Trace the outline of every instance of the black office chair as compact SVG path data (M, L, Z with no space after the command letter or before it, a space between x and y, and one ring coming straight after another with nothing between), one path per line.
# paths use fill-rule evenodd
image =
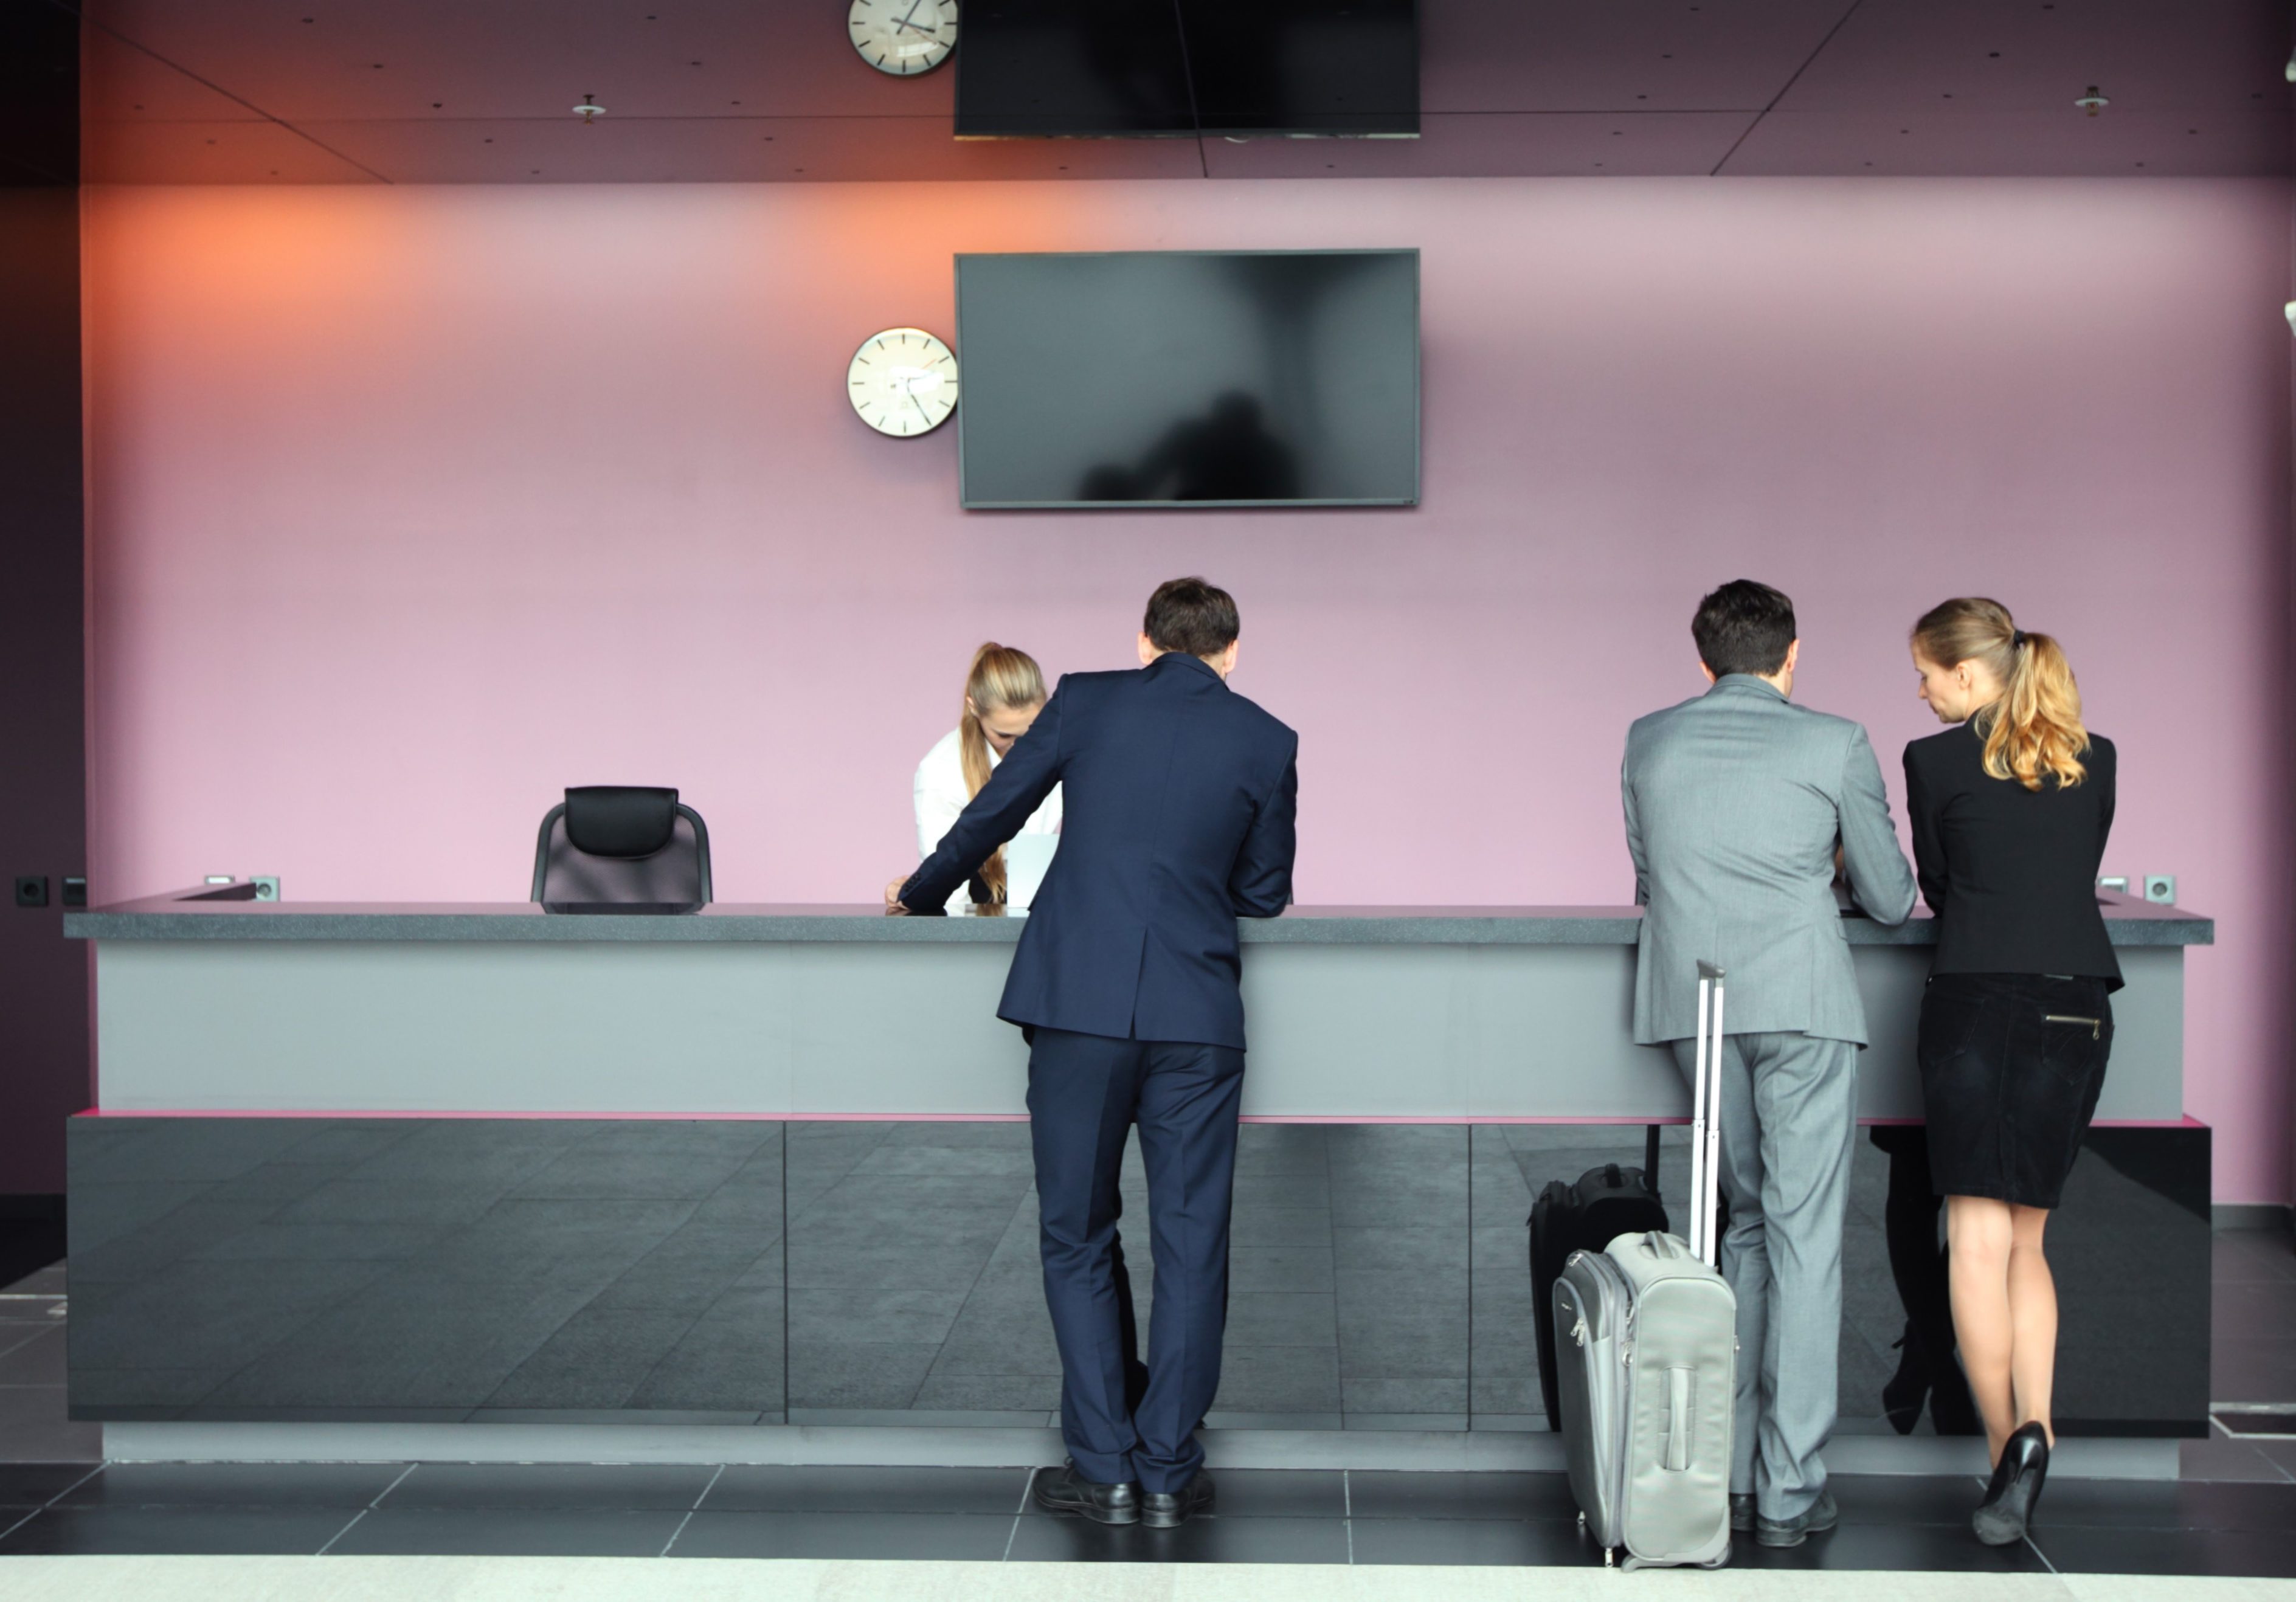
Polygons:
M702 818L679 802L676 789L657 787L590 786L567 789L564 802L550 809L540 825L531 898L552 911L587 912L692 911L713 899L709 839Z

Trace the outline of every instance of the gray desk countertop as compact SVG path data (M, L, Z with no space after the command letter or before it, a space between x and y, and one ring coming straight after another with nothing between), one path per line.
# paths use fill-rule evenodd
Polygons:
M718 903L687 915L562 915L527 903L271 903L188 900L186 891L65 915L65 936L102 941L236 941L1005 944L1017 941L1024 916L894 917L867 904ZM1635 942L1641 912L1633 906L1295 906L1278 919L1240 921L1244 944L1443 945L1620 945ZM2098 895L2112 943L2123 947L2210 945L2215 939L2212 920L2109 892ZM1935 923L1923 911L1895 929L1857 916L1844 920L1852 944L1914 945L1935 944Z

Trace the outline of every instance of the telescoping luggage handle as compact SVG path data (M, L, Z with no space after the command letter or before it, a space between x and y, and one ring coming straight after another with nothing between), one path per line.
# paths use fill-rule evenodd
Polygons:
M1689 1238L1690 1249L1710 1267L1717 1265L1718 1251L1719 1100L1724 1028L1725 969L1702 960L1699 962L1698 1027L1692 1129L1691 1183L1693 1207Z

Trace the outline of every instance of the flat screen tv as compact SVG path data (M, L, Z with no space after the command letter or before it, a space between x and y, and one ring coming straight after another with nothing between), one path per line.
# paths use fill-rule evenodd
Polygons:
M955 131L959 137L1105 137L1301 135L1415 136L1420 129L1415 0L968 0L956 55Z
M1411 505L1419 500L1418 251L1372 250L958 255L956 264L961 502L967 508Z

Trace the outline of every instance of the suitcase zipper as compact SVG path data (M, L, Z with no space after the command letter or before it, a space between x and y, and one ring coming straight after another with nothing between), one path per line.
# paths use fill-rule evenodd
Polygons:
M2090 1026L2093 1040L2101 1038L2102 1020L2093 1018L2067 1015L2047 1014L2044 1018L2045 1023Z

